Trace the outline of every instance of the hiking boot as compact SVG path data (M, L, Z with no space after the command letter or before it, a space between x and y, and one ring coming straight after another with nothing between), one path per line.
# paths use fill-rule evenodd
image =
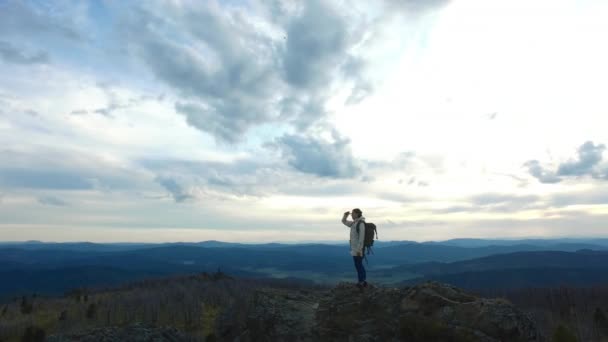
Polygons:
M365 280L362 284L362 285L364 288L368 287L368 284Z

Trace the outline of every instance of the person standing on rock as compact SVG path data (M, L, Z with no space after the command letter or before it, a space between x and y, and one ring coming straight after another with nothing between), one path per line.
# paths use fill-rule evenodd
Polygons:
M352 216L353 222L347 219L351 212L348 211L343 214L342 223L350 228L350 252L353 258L358 277L358 281L357 286L361 288L367 287L366 276L366 272L363 263L363 250L365 234L365 219L362 215L362 211L357 208L352 210Z

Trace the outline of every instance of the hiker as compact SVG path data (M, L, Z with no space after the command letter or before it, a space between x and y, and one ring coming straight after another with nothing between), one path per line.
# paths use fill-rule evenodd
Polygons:
M352 220L354 221L346 220L351 213L346 211L343 215L342 223L350 228L350 252L353 258L358 277L358 281L357 286L360 288L367 287L366 276L366 272L363 265L364 249L363 251L365 234L365 219L362 215L362 211L357 208L352 210Z

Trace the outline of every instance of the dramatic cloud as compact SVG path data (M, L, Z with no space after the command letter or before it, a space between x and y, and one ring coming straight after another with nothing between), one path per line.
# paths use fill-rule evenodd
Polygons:
M292 167L301 172L317 175L322 177L345 178L351 178L360 174L361 169L351 152L349 138L340 137L335 131L332 140L334 141L327 141L315 136L291 135L286 135L280 138L272 145L279 148Z
M165 4L156 8L134 9L128 18L133 25L124 27L133 53L143 59L157 77L181 93L184 99L175 103L176 111L184 115L191 126L211 134L219 140L232 143L241 141L251 127L270 122L288 123L304 130L325 116L325 104L332 86L348 81L354 83L353 101L360 101L371 92L371 87L362 77L363 61L351 54L351 49L361 38L357 31L363 20L334 6L330 1L303 1L287 22L280 23L262 16L247 18L239 8L225 7L212 3L196 4L198 6ZM174 36L179 31L179 40Z
M602 43L608 30L607 3L597 0L576 3L543 1L532 6L523 0L505 2L430 0L337 1L325 0L212 1L154 0L149 2L101 1L85 2L0 0L0 197L0 239L162 240L173 239L199 241L207 238L245 241L345 239L338 217L346 210L360 206L371 221L386 222L385 239L445 239L453 237L543 236L602 233L607 208L608 162L604 156L608 106L601 81L608 78L608 51Z
M243 108L239 108L239 104L232 102L226 102L226 107L222 107L223 112L217 112L218 107L211 108L203 104L191 103L182 103L178 102L175 106L176 111L185 116L188 124L194 127L209 133L220 140L234 143L242 139L243 135L252 124L258 122L259 117L254 116L248 117L233 115ZM240 101L236 98L235 101Z
M529 173L536 178L542 183L557 183L566 178L573 177L590 176L597 179L607 179L608 171L608 166L601 166L603 158L602 154L606 148L604 144L595 145L592 141L587 141L577 149L578 156L576 160L572 160L559 164L556 172L547 170L541 166L540 162L536 160L532 160L525 163L524 166L528 167Z
M588 141L579 147L578 152L578 160L570 161L560 164L556 173L560 176L576 176L589 175L596 176L597 174L594 169L602 160L602 153L606 148L604 144L594 145L592 141Z
M561 179L555 175L555 173L544 169L540 164L539 160L531 160L526 162L523 166L527 167L529 172L532 176L536 178L542 183L552 184L553 183L557 183L561 181Z
M297 88L315 92L319 89L325 89L333 80L335 67L349 61L348 48L358 40L348 31L349 27L348 18L339 13L337 9L322 1L315 0L307 2L301 14L287 26L285 52L282 58L286 81ZM357 71L354 67L349 67L345 70L353 72Z

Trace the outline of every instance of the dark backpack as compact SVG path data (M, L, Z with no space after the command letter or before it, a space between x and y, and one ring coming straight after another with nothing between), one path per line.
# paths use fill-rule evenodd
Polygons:
M372 247L374 242L374 235L376 240L377 238L378 240L377 226L373 223L371 223L365 222L365 233L363 249L363 257L367 254L374 254L373 253ZM360 221L357 225L356 229L358 234L360 233L359 226ZM367 249L367 253L366 252Z

